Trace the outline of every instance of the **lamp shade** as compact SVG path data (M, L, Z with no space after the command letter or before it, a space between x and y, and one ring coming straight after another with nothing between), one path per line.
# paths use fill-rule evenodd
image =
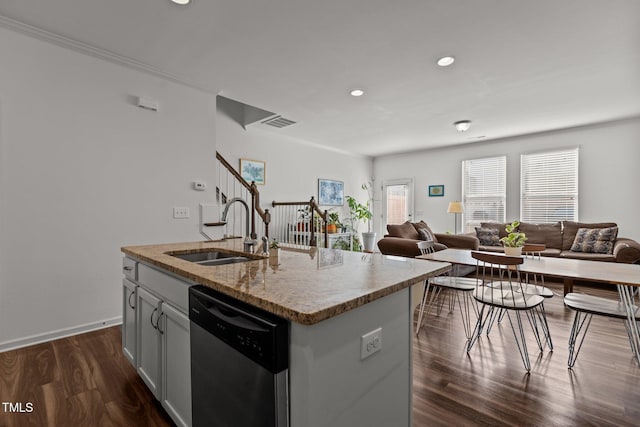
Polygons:
M461 202L457 201L451 201L448 206L447 213L463 213L463 207Z

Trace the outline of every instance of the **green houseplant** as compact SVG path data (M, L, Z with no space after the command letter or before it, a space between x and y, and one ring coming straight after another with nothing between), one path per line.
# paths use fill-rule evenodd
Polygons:
M338 232L338 229L342 228L342 224L340 222L339 217L339 213L335 211L329 213L328 217L327 232L330 233L334 233Z
M372 231L372 222L373 214L371 209L372 207L372 187L370 183L368 184L363 184L361 188L368 191L368 200L363 204L358 202L354 197L350 196L346 197L350 212L350 218L352 225L352 229L356 234L358 230L358 225L360 221L364 221L367 225L367 232L363 232L362 235L363 239L362 244L364 251L372 252L375 244L376 233Z
M504 246L506 255L515 256L520 256L522 252L522 248L527 240L525 233L518 231L518 229L520 222L516 220L506 226L505 230L508 234L500 239Z

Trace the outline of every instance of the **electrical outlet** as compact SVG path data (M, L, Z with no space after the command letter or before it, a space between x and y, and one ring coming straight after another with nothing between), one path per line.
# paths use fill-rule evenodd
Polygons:
M382 328L378 328L362 336L361 337L361 360L362 360L381 350L382 346Z
M176 219L180 219L189 218L190 216L189 208L187 207L174 207L173 210L173 218Z

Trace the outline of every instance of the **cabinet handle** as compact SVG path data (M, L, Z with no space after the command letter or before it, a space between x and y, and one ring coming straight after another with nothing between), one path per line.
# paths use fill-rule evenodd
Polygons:
M128 299L128 303L131 309L135 309L135 305L133 303L132 305L131 298L134 296L135 292L136 291L132 291Z
M164 314L164 312L160 312L160 314L156 323L157 329L162 336L164 333L164 332L160 327L160 321L162 317Z
M154 329L158 329L157 324L154 325L153 318L154 312L155 314L158 309L156 306L152 312L150 318L150 322L152 326Z
M124 265L123 270L128 271L132 271L133 269L133 268L129 266L125 266Z

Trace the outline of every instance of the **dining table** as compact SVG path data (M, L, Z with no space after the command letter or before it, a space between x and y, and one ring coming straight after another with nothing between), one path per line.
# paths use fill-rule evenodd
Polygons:
M573 292L574 280L580 280L610 284L616 286L620 300L627 315L628 332L632 350L638 363L640 364L640 332L639 321L636 317L636 311L640 290L640 264L632 264L552 257L528 257L524 256L523 263L518 266L518 270L522 273L535 274L563 280L564 284L564 295ZM429 254L417 256L416 259L421 259L448 262L454 265L463 265L476 266L478 262L472 255L474 251L462 249L446 249ZM494 255L505 255L489 252Z

